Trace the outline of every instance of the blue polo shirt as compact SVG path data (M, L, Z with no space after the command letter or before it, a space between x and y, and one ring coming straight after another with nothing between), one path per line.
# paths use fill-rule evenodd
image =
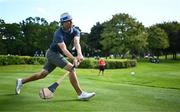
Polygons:
M73 27L71 29L69 32L65 32L61 26L58 30L57 28L57 30L54 34L53 41L50 46L50 50L55 51L53 52L58 52L62 53L61 49L59 48L58 43L64 42L65 43L67 48L69 47L69 46L72 42L75 36L81 37L80 36L80 32L77 28Z

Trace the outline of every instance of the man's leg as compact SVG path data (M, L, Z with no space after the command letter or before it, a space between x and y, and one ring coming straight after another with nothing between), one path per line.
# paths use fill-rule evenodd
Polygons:
M41 72L35 73L31 76L26 78L21 79L17 79L16 82L16 93L17 95L20 94L20 90L23 84L27 83L28 82L33 81L44 78L45 77L48 75L48 71L47 71L43 69Z
M69 78L72 85L78 95L78 98L81 100L88 100L94 96L97 94L95 92L89 93L82 91L82 89L80 87L76 73L75 69L71 69L73 68L73 65L69 63L65 66L65 69L69 71L70 73L69 74Z
M102 66L102 75L104 75L104 72L105 66Z
M102 70L102 75L104 75L104 70Z
M82 89L80 87L77 77L75 70L76 69L72 69L73 67L73 65L69 63L65 66L65 69L69 71L69 78L72 85L78 95L80 95L82 93Z
M43 69L41 72L35 73L31 76L26 78L22 79L22 84L26 84L25 83L33 81L44 78L48 75L48 71L47 71Z

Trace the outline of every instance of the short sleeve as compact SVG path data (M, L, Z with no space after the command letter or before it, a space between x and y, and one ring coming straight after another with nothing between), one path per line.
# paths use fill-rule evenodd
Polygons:
M63 38L62 32L61 34L60 31L57 31L54 36L56 37L54 37L55 41L54 39L55 43L60 43L64 41Z
M77 37L75 36L80 37L80 31L79 30L75 28L74 33L74 37Z

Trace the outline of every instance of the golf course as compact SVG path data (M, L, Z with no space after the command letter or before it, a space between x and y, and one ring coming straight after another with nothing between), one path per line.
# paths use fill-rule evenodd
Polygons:
M21 95L15 95L15 83L17 78L21 78L29 76L36 72L40 71L43 65L14 65L0 66L0 112L71 112L75 111L80 112L176 112L180 111L180 61L164 60L157 64L144 61L142 62L138 62L136 67L125 69L105 69L104 76L98 76L98 69L81 69L77 68L77 73L80 85L83 90L90 92L96 92L96 96L88 101L81 101L77 99L77 96L67 77L57 89L55 93L53 98L45 100L41 99L38 94L40 89L44 87L47 87L54 82L67 71L58 68L45 78L41 80L36 81L25 84L21 90Z

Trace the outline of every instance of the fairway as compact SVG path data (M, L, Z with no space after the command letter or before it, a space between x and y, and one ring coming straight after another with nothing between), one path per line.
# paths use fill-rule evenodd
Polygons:
M145 62L139 62L135 68L123 69L105 69L105 76L97 76L99 70L95 69L77 69L77 72L80 84L83 89L90 92L95 90L96 94L94 98L89 101L81 101L77 100L77 96L68 79L68 77L66 77L62 84L58 88L53 99L49 100L44 100L40 99L38 94L39 90L43 87L47 87L55 81L62 75L66 72L61 69L57 69L54 71L44 79L29 83L23 86L22 90L20 95L15 95L15 84L16 78L25 77L32 75L32 73L39 71L42 67L42 65L18 65L0 66L0 112L6 111L19 112L59 112L63 112L65 111L70 112L74 111L81 112L95 112L93 111L100 112L178 112L180 109L180 61L171 61L169 62L162 62L158 64L149 63ZM131 72L135 72L135 74L131 74Z

